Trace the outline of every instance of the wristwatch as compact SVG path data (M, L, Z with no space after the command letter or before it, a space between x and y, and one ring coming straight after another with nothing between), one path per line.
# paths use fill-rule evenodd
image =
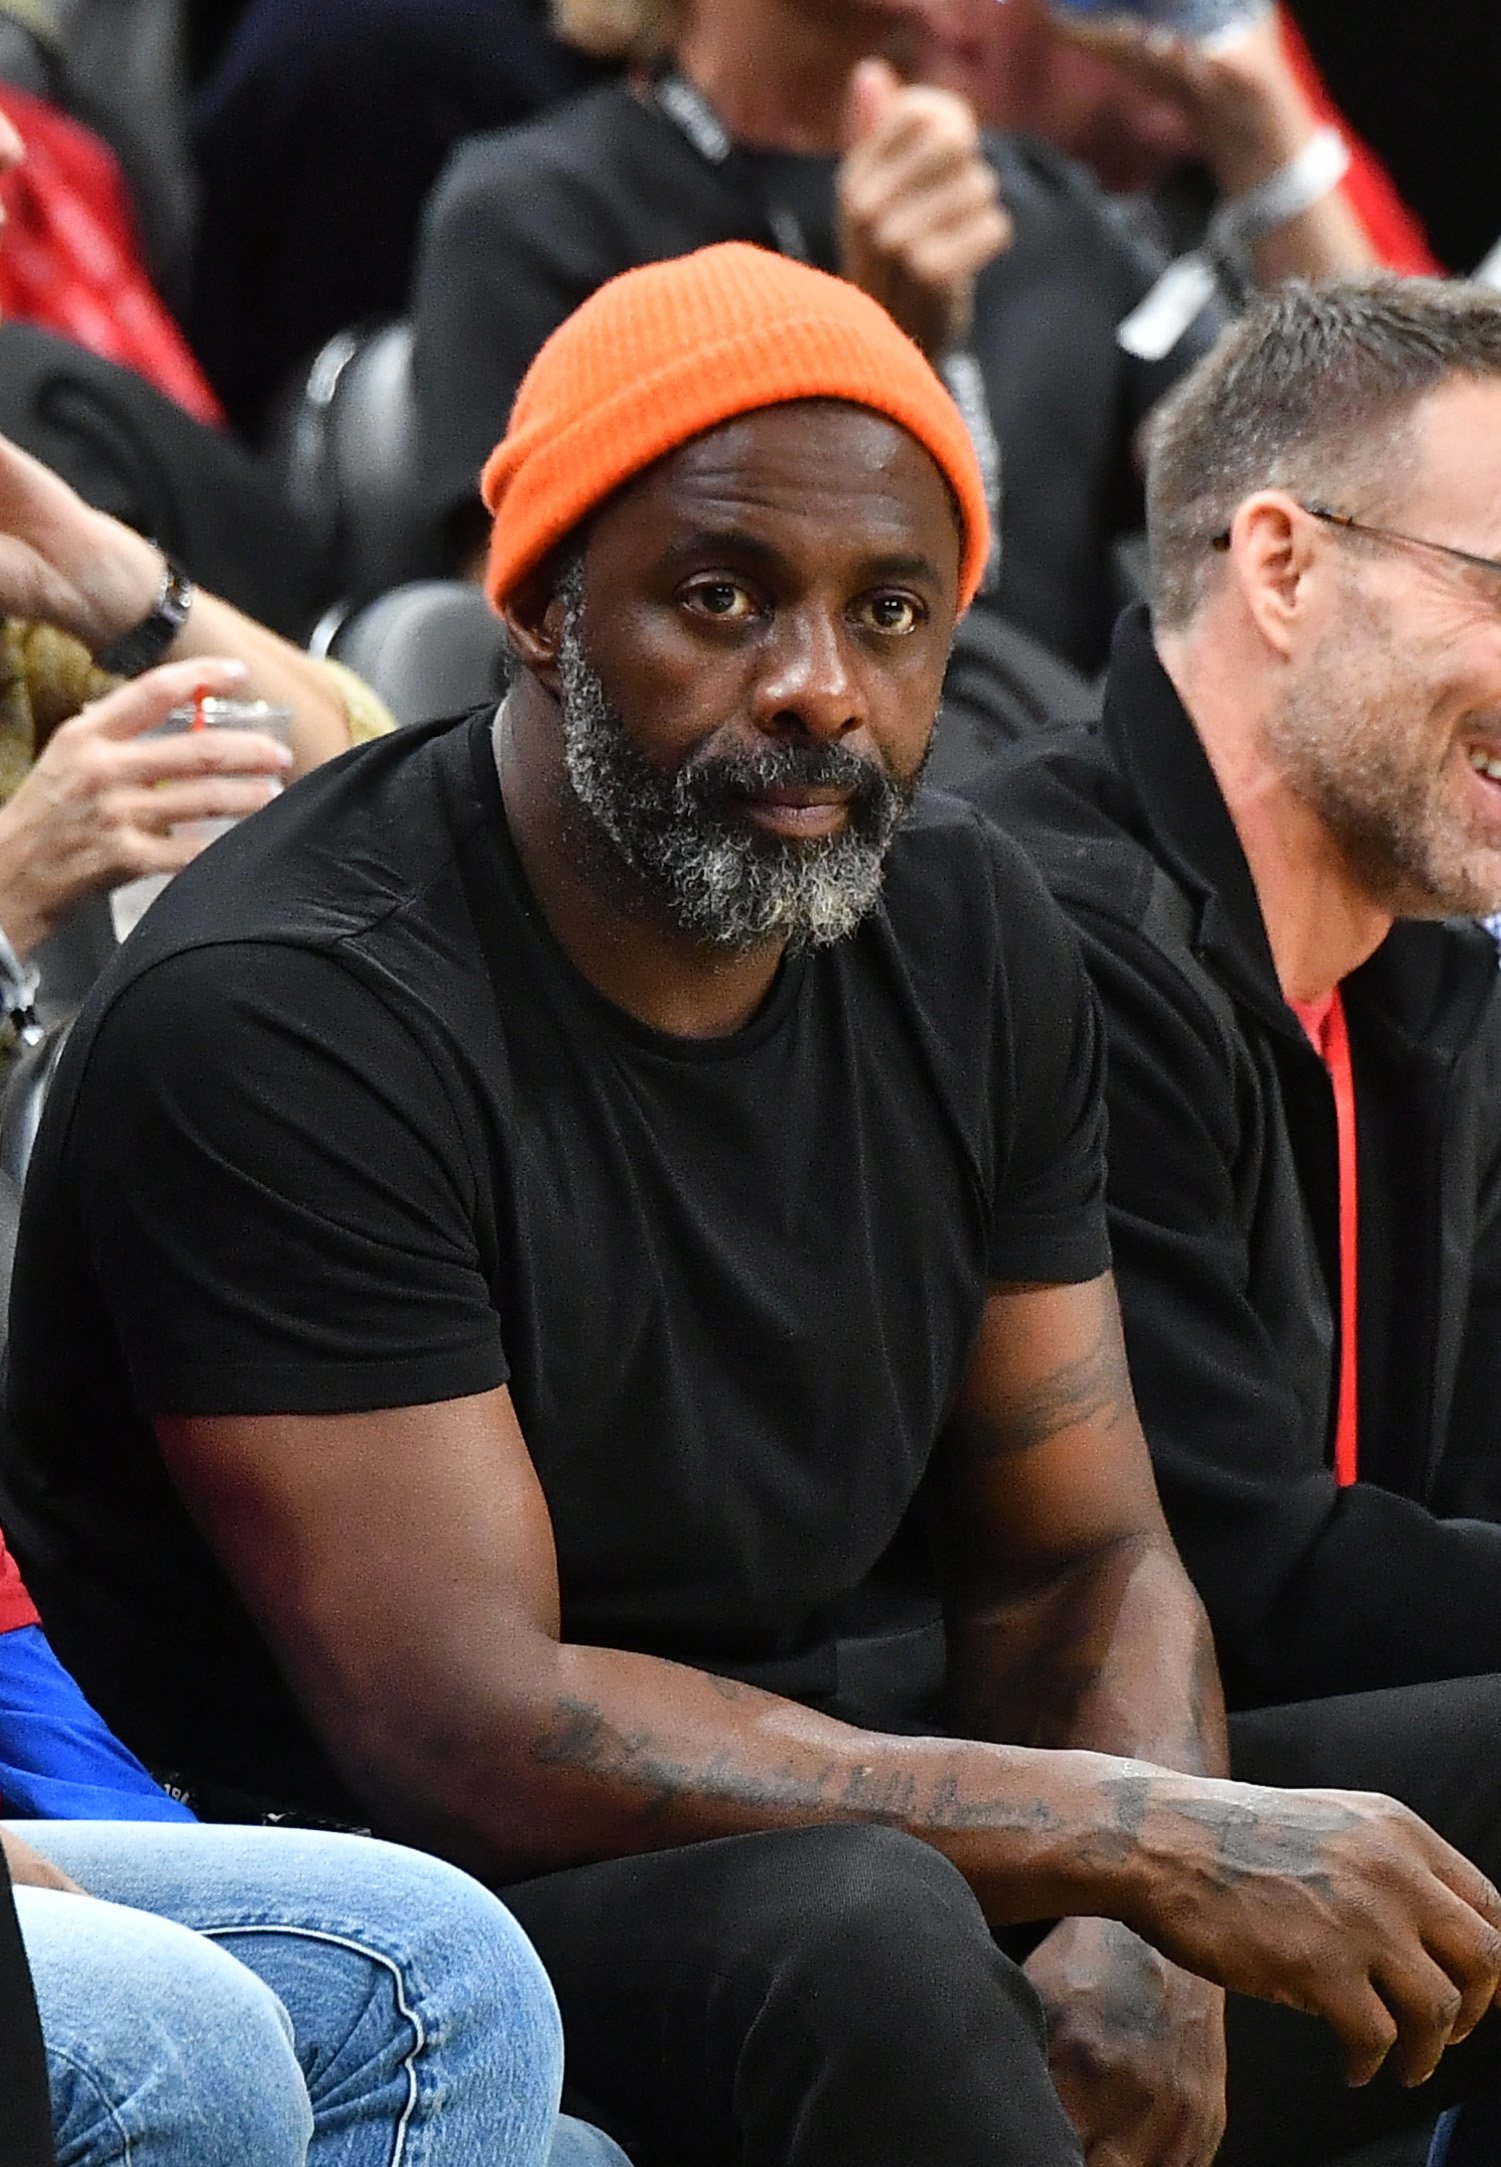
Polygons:
M194 585L180 567L164 554L161 584L151 612L94 656L98 667L109 674L128 678L138 675L162 659L186 621L194 598Z

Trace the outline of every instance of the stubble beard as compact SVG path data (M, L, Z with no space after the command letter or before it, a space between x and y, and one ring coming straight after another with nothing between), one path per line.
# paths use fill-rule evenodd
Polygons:
M691 754L673 774L663 774L635 748L587 652L582 630L582 567L573 566L560 585L565 610L558 657L563 747L567 776L576 801L623 862L657 897L679 929L713 947L744 952L779 941L795 948L827 946L853 933L878 902L886 852L919 787L921 772L904 782L836 744L771 744L754 751ZM735 807L737 797L781 787L850 791L846 826L832 838L804 841L760 834Z
M1373 901L1401 917L1481 916L1501 910L1501 843L1473 825L1455 796L1453 741L1438 749L1422 737L1422 720L1431 705L1432 685L1395 641L1387 619L1351 586L1339 646L1287 693L1266 733L1284 774L1327 827L1354 876Z

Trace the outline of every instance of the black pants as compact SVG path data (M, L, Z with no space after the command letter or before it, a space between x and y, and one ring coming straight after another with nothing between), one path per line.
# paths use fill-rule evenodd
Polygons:
M926 1844L886 1830L840 1826L735 1838L567 1871L504 1892L549 1967L564 2013L571 2083L644 2167L1077 2167L1080 2151L1048 2080L1041 2013L1021 1970L995 1943L963 1878ZM1253 1781L1381 1790L1406 1800L1490 1875L1501 1880L1501 1677L1492 1676L1257 1712L1232 1722L1236 1774ZM1345 2089L1333 2036L1313 2020L1251 2002L1231 2002L1230 2130L1221 2158L1226 2167L1299 2167L1434 2115L1445 2102L1501 2085L1501 2020L1490 2016L1418 2094L1384 2078L1358 2094Z
M51 2167L54 2160L48 2082L37 2013L4 1858L0 1853L0 2161L7 2167Z

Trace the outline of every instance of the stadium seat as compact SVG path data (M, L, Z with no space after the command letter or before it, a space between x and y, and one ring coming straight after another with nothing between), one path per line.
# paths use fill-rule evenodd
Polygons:
M507 657L503 627L478 588L461 581L420 581L401 586L347 615L322 645L325 653L356 671L387 705L400 724L411 724L453 715L500 697L505 685Z
M411 384L412 327L400 321L341 332L322 349L285 399L272 432L271 453L292 504L312 526L334 591L356 606L400 583L431 571L438 557L433 525L418 511L416 413Z
M42 977L36 1006L43 1024L51 1025L75 1014L96 978L118 946L107 894L86 897L36 949L31 959Z
M52 1026L36 1044L20 1052L0 1093L0 1180L8 1181L17 1193L23 1188L26 1171L39 1127L46 1096L71 1023L71 1018ZM9 1257L6 1264L8 1294Z

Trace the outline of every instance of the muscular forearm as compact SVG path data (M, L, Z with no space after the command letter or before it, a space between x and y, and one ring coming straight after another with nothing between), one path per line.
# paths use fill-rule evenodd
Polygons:
M1114 1545L1033 1598L950 1618L951 1721L965 1735L1132 1756L1173 1768L1219 1775L1229 1769L1224 1710L1209 1622L1170 1545L1147 1537Z
M389 1725L378 1717L356 1734L346 1719L335 1742L347 1774L389 1826L445 1852L492 1880L717 1837L829 1821L870 1822L906 1830L933 1844L959 1865L996 1922L1084 1913L1119 1917L1140 1907L1135 1837L1154 1792L1175 1801L1185 1780L1131 1760L960 1741L900 1738L860 1730L750 1687L646 1656L547 1643L524 1663L509 1661L507 1698L486 1719L477 1686L442 1710L422 1691L405 1691Z

